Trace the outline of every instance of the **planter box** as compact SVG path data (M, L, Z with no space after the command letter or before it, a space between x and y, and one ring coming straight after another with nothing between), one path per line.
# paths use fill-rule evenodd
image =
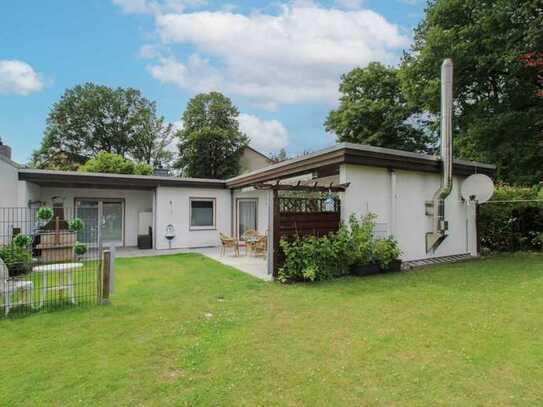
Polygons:
M351 266L351 274L360 276L371 275L375 274L393 272L397 272L401 271L401 267L402 261L395 259L397 260L392 260L387 268L383 269L377 264L369 264L355 265Z
M54 232L40 233L40 246L61 245L71 245L73 246L76 242L76 233L67 231L60 230L58 235Z
M73 261L74 256L73 247L75 245L77 236L75 232L70 232L66 230L61 230L58 234L54 232L40 233L40 243L35 247L42 253L39 257L40 261L45 263L58 262Z

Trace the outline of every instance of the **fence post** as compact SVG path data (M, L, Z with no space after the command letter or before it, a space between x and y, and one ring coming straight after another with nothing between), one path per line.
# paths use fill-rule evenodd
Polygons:
M102 282L100 304L109 304L110 288L111 274L112 258L110 250L104 250L102 253Z

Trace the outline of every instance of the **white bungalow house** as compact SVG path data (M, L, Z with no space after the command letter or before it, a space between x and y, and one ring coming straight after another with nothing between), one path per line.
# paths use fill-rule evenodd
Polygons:
M0 158L0 207L34 207L42 205L80 208L97 207L95 224L100 225L106 216L111 225L101 237L103 244L124 247L133 247L138 245L138 235L145 235L152 228L152 248L159 250L173 248L192 248L219 245L219 232L236 237L248 228L255 228L273 241L274 193L272 189L258 189L259 185L284 182L295 179L310 179L323 185L344 185L344 191L340 192L341 204L341 219L346 221L351 213L364 214L370 212L377 214L377 221L383 232L394 236L399 242L405 260L467 254L477 255L476 208L463 200L460 194L460 187L465 178L477 172L494 176L495 167L487 164L455 160L452 165L452 190L444 202L445 217L448 224L447 239L429 250L425 238L433 229L433 216L427 212L427 208L443 181L441 157L355 144L343 143L308 155L269 165L258 153L257 166L236 177L225 180L103 174L41 170L25 168L11 160L4 150ZM166 230L174 231L175 237L169 241Z

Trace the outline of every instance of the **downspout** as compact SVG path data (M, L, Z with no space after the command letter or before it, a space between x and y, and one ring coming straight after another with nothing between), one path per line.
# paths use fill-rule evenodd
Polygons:
M440 188L435 192L432 202L432 214L433 218L432 227L432 232L426 234L426 252L428 253L436 249L447 236L448 223L445 217L445 201L452 189L452 134L453 76L453 63L451 59L445 59L442 64L441 69L441 146L442 178Z
M389 219L390 217L389 228L389 235L396 237L396 226L397 202L396 204L397 198L397 177L396 173L393 169L389 169L390 179L390 192L391 196L390 205L390 214Z

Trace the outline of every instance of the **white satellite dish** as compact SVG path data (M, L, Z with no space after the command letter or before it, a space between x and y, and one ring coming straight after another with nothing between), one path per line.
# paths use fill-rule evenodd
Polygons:
M464 180L461 186L461 194L464 200L469 203L472 202L483 203L488 201L492 196L494 192L494 184L491 178L483 174L473 174Z

